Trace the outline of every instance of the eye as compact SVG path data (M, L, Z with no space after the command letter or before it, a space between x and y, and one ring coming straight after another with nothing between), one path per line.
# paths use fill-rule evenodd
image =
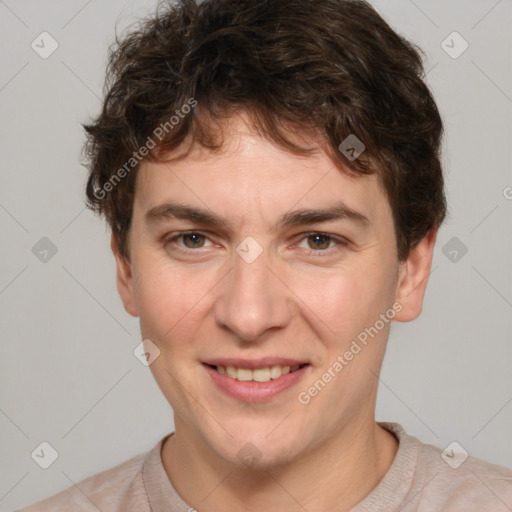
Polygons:
M331 249L337 249L337 246L347 246L348 242L342 239L325 233L316 232L306 234L302 240L306 242L309 248L306 248L306 253L308 254L323 255L320 253L332 253Z
M163 245L166 250L170 252L180 252L184 254L201 253L200 249L210 248L214 245L207 235L200 232L191 231L189 232L174 233L168 236L163 240ZM304 249L307 255L321 256L328 255L340 248L349 245L347 241L341 238L325 233L317 232L307 233L302 237L298 247ZM308 247L303 247L306 242Z
M183 238L184 243L187 248L195 248L202 247L204 244L206 237L203 235L199 233L191 232L193 233L189 233L181 235L180 237L184 237ZM189 246L187 242L191 242Z
M202 233L193 231L194 232L185 232L169 236L164 240L164 245L167 250L176 250L187 253L190 252L198 252L195 250L205 247L211 247L204 244L208 238L208 237ZM177 242L181 238L183 242L183 245Z

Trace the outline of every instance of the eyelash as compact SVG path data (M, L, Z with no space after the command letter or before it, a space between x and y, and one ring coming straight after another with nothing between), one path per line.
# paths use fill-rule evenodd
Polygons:
M328 238L330 242L333 242L337 245L326 249L321 249L317 250L311 249L304 249L307 255L312 255L317 256L325 254L330 254L332 250L337 248L336 246L344 247L348 245L347 241L341 238L336 237L330 234L322 232L310 232L308 233L304 233L300 241L304 240L310 237L316 236L320 236ZM199 231L188 231L186 232L182 232L165 238L163 244L165 249L170 244L185 236L195 234L208 238L207 235ZM188 254L197 253L202 247L195 249L185 248L180 245L177 250L183 254Z

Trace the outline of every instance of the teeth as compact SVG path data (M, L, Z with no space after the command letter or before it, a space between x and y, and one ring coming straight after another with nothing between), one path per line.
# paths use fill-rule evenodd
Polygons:
M270 378L272 379L276 379L280 377L282 373L281 371L281 367L279 366L272 366L270 369Z
M237 370L236 379L240 381L248 381L252 380L252 371L249 369L244 369L240 368L238 369Z
M267 382L271 380L270 372L270 368L266 368L256 369L251 372L249 369L249 373L252 373L252 380L259 382Z
M246 381L267 382L272 379L276 379L295 370L299 369L300 365L295 365L293 366L275 366L255 369L255 370L241 368L237 368L230 366L225 367L221 366L216 367L217 371L222 374L225 374L231 378L241 381Z

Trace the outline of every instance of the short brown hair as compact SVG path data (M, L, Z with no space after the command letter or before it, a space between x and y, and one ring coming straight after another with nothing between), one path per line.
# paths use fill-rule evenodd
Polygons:
M110 47L102 112L91 124L83 125L88 136L84 149L89 174L86 189L88 207L105 216L119 242L121 253L129 260L127 243L134 201L136 172L142 146L150 161L177 148L188 138L216 151L223 144L211 122L242 110L250 113L254 126L262 136L288 150L306 155L314 149L297 145L287 138L287 133L315 133L323 142L333 161L347 172L356 175L375 173L380 176L393 213L399 261L405 260L411 250L430 229L439 227L447 213L440 156L443 126L436 104L424 80L421 50L396 33L367 2L360 0L205 0L199 4L193 0L159 2L154 16L142 21ZM337 147L352 133L365 144L364 152L355 160L347 158ZM197 106L173 121L192 100Z

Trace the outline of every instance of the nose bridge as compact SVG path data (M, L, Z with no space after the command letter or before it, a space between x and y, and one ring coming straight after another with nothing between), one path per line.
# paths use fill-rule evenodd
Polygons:
M217 321L234 332L240 338L246 341L255 341L259 338L269 329L276 327L284 327L289 320L289 311L287 302L286 289L275 277L269 267L272 259L268 257L268 251L264 251L262 246L251 237L247 237L237 248L233 258L233 266L225 286L215 308Z

